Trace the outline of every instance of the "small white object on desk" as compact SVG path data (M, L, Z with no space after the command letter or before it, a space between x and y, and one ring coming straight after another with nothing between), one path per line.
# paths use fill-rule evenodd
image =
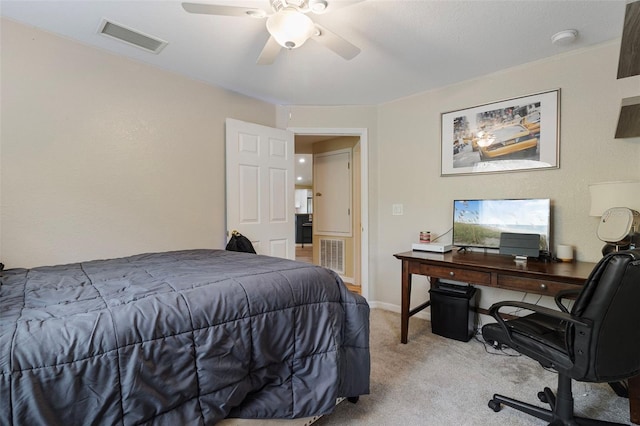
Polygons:
M452 245L448 244L430 243L413 243L412 246L412 250L417 251L433 252L442 253L448 252L452 250Z
M573 246L569 245L559 245L558 244L557 249L556 257L560 260L564 262L572 262L573 260Z

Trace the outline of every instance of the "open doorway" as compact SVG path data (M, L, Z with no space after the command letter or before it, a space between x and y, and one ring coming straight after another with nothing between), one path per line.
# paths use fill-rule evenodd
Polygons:
M313 256L313 147L313 143L325 141L327 136L304 135L295 138L295 194L296 250L296 260L311 263L320 264L314 261Z
M294 197L295 201L295 256L296 260L309 263L313 263L313 179L313 154L309 153L295 153L295 193ZM298 144L302 147L303 143Z
M366 285L363 276L363 263L362 236L364 232L362 208L362 157L361 131L350 133L337 132L320 134L300 133L295 129L296 179L296 216L299 224L296 228L298 233L312 232L311 245L301 235L296 237L296 259L324 266L336 271L351 290L366 296ZM303 222L307 227L301 228ZM305 194L308 198L305 204Z

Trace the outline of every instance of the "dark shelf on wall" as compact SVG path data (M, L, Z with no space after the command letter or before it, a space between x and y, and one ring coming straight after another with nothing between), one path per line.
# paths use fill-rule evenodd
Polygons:
M640 96L622 99L620 114L616 131L615 138L625 138L640 137Z
M627 4L626 7L624 25L622 35L621 47L618 68L617 79L639 75L640 73L640 0L636 0Z
M626 5L624 24L622 35L617 77L618 79L640 75L640 0L635 0ZM640 137L640 96L633 97L622 99L621 107L615 138L625 138Z

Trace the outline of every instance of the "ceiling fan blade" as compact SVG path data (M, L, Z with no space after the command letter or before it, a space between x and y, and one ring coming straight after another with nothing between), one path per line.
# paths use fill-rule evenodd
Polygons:
M273 36L270 36L265 45L256 62L259 65L269 65L273 63L281 49L281 46L277 42Z
M312 36L312 39L326 47L347 60L353 59L356 56L362 51L359 48L333 32L317 24L316 25L321 34Z
M250 16L263 17L267 15L265 11L261 9L241 7L194 3L184 2L182 6L184 10L190 13L227 16L243 16L247 17Z

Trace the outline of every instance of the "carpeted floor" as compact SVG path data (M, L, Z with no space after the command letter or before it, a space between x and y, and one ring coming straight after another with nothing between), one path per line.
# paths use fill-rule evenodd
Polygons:
M357 405L345 401L338 405L333 413L318 420L313 426L348 425L399 425L403 426L424 425L542 425L547 423L506 407L496 414L486 404L495 392L542 406L536 396L546 385L555 391L558 377L552 372L544 370L538 363L526 357L501 354L489 354L481 339L462 342L431 334L430 322L413 317L410 321L408 344L400 344L400 314L373 308L371 312L371 395L361 396ZM628 400L616 396L607 384L573 383L576 414L629 424Z

